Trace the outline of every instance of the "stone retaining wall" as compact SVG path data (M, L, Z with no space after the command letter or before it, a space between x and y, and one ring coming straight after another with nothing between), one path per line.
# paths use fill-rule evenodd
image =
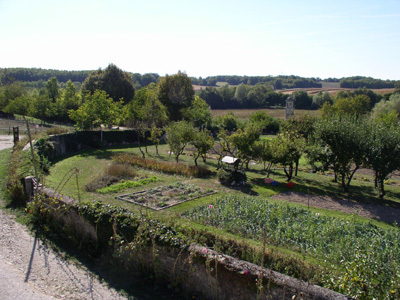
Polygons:
M333 300L346 300L351 298L318 286L310 284L248 262L236 259L230 256L212 250L199 245L193 244L183 250L168 246L155 245L156 249L150 247L137 250L132 254L130 249L118 249L121 265L133 264L145 266L155 272L159 279L179 285L190 295L200 295L206 299L237 300L264 299L279 299L283 300L298 299ZM98 234L96 226L83 218L74 207L76 200L66 197L62 197L49 188L43 188L43 193L52 199L57 199L56 206L64 208L61 213L54 210L52 222L58 227L65 231L69 237L86 245L97 244ZM263 287L262 291L257 287L257 283L261 278ZM118 251L111 245L107 251L108 253ZM133 256L135 261L131 260Z

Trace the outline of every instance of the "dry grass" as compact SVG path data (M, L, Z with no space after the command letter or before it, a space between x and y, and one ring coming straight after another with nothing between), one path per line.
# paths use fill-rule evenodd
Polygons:
M234 112L232 113L239 119L245 120L250 118L251 114L252 114L258 111L262 111L271 116L278 119L285 119L286 115L285 109L233 109L231 110L212 110L211 113L213 118L217 117L222 116L230 112ZM315 116L316 116L320 115L320 111L304 110L295 110L295 117L298 117L309 114Z

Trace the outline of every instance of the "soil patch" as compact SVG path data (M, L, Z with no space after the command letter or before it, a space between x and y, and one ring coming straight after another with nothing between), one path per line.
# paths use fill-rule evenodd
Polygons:
M319 208L338 211L350 214L355 214L359 216L373 219L390 223L394 223L395 222L400 223L400 208L390 207L389 206L366 203L360 203L350 200L336 198L329 196L314 195L298 192L288 191L271 197L273 199L297 203Z
M212 189L204 190L191 184L180 182L175 183L171 184L133 193L123 195L118 197L120 200L134 203L143 206L156 210L164 209L175 205L184 202L215 193Z

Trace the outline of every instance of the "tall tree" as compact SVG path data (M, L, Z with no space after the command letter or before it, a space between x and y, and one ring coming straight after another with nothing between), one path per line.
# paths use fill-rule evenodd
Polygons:
M11 101L19 97L27 95L27 90L26 90L21 82L16 82L14 83L8 84L1 87L0 88L0 110L5 108L9 103Z
M206 130L196 130L194 136L193 141L190 143L195 147L194 160L196 166L198 165L197 161L200 156L202 156L203 160L203 162L206 162L206 155L208 150L212 149L214 145L214 141L212 137L208 131Z
M195 134L195 130L192 124L185 121L181 121L176 123L171 124L167 129L167 143L169 144L170 150L175 156L176 162L178 163L180 154L181 155L188 144L193 141Z
M276 139L272 140L271 144L268 146L271 148L266 150L271 150L272 154L272 162L282 165L287 178L288 183L292 179L293 175L294 168L296 164L299 160L304 150L304 140L298 135L294 133L289 134L288 132L278 134Z
M377 120L379 121L371 121L367 131L368 135L365 137L369 146L366 149L366 164L374 170L375 176L375 187L379 193L379 197L383 198L385 194L384 182L389 176L393 172L400 169L400 127L396 124L389 124L389 126L384 122Z
M118 102L122 99L125 104L129 102L133 99L135 91L134 84L133 86L132 77L128 73L123 71L113 64L110 64L105 70L100 69L89 74L83 83L81 89L85 95L88 91L92 94L97 90L102 90L106 92L114 101Z
M292 96L294 100L294 105L296 109L310 109L312 104L312 97L310 97L306 91L302 90L301 90L293 93Z
M174 75L167 75L160 80L158 84L158 88L157 93L158 98L161 102L167 109L170 120L174 121L178 121L182 119L182 109L189 108L193 102L195 93L190 78L185 74L180 71Z
M183 115L185 119L193 123L195 127L207 127L212 124L211 123L211 119L212 120L210 108L206 101L199 97L200 96L195 96L194 100L192 104L189 108L185 109L183 109Z
M247 168L250 160L254 158L254 147L255 143L259 140L262 130L257 124L251 122L243 129L245 130L239 129L228 138L232 143L237 150L237 157L240 158Z
M329 118L321 120L315 124L315 137L320 149L326 154L319 157L326 159L329 163L322 161L323 165L327 167L331 165L341 181L344 192L348 192L351 181L355 173L361 166L365 160L365 156L368 148L366 138L367 134L364 119L346 115L344 116L333 116Z
M49 79L46 84L46 91L49 98L51 99L52 103L55 103L59 97L60 95L60 89L58 81L56 77L53 77Z
M76 122L76 126L80 129L90 129L94 127L102 124L107 125L114 123L121 114L121 102L115 102L107 95L105 91L97 90L92 94L87 94L85 98L85 102L76 110L70 110L69 115L70 119Z

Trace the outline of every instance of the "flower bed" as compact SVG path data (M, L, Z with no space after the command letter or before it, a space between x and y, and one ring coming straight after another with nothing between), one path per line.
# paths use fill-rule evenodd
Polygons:
M210 189L204 190L194 185L181 182L177 182L167 185L161 186L154 188L138 192L127 194L117 197L120 200L129 202L144 206L155 210L159 210L167 208L177 204L215 193L216 192Z

